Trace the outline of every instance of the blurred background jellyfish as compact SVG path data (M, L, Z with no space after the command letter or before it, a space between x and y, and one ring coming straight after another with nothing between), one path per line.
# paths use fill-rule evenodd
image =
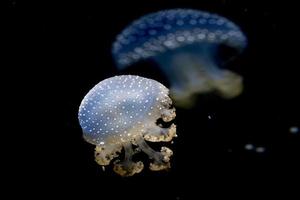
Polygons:
M143 164L141 161L135 162L131 159L133 155L140 150L146 153L153 161L150 165L150 169L156 171L170 168L170 157L173 153L168 147L162 147L160 152L155 151L149 146L145 140L152 142L170 142L176 135L176 127L173 123L168 127L163 127L162 123L158 123L157 120L161 120L165 122L171 122L175 117L175 108L171 107L172 102L168 95L169 91L166 87L154 80L137 76L125 75L105 79L92 88L84 98L79 108L79 121L83 132L83 136L86 141L96 146L95 151L95 159L98 164L104 166L108 165L121 151L124 148L125 155L122 161L118 160L114 161L114 171L122 176L130 176L140 172L143 168ZM136 147L134 150L132 144Z
M175 101L176 105L186 106L191 105L194 94L199 93L205 93L215 91L224 98L232 98L237 96L242 92L243 88L242 77L234 72L219 67L222 60L218 54L221 46L228 47L235 50L235 56L246 47L247 43L246 37L237 25L225 18L217 15L201 11L188 9L171 9L149 14L135 21L126 28L118 35L116 40L113 45L112 52L115 60L119 69L123 69L141 60L150 58L157 62L160 68L168 79L170 84L170 92L171 96Z

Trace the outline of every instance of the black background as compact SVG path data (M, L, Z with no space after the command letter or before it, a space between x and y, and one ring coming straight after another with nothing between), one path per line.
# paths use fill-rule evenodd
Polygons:
M6 51L7 68L11 75L8 83L13 89L8 90L6 95L17 102L18 116L13 118L19 123L12 122L11 129L20 129L10 136L15 145L7 145L6 152L12 152L13 156L9 156L9 168L14 170L8 174L12 187L23 188L21 195L26 194L49 197L75 197L82 195L99 199L107 199L116 196L122 198L143 199L149 197L157 199L200 199L207 195L211 197L231 197L236 196L242 199L249 196L260 197L262 191L266 195L281 193L286 195L299 189L299 151L300 135L289 133L290 126L299 126L299 77L297 59L297 16L296 7L289 2L261 1L206 0L126 1L24 1L10 0L7 4L8 13L5 17L5 30L8 34ZM171 146L174 151L172 162L172 169L168 172L150 172L146 166L142 173L128 178L121 178L109 168L104 172L93 160L93 146L83 140L77 117L78 107L85 94L96 84L106 78L119 74L136 74L158 80L168 86L168 82L152 62L141 63L123 72L117 71L111 56L111 45L117 34L133 20L147 13L170 8L193 8L217 13L230 19L240 26L249 39L249 46L241 56L226 66L244 77L245 89L243 94L236 99L225 100L213 95L200 96L196 107L190 110L177 109L178 137ZM266 148L265 153L256 153L243 148L249 143ZM282 192L285 186L289 187L289 192ZM140 159L147 160L146 156ZM3 140L3 146L7 143Z

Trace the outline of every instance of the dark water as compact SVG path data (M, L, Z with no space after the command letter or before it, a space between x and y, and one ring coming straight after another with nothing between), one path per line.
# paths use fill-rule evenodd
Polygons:
M300 127L299 106L299 77L297 59L297 39L295 31L297 13L291 4L284 2L278 3L271 1L256 2L248 1L213 0L140 1L82 1L78 3L71 1L61 1L24 2L12 0L8 4L7 24L11 40L7 50L14 75L12 80L17 80L21 91L24 111L20 120L25 122L26 133L19 132L16 146L23 148L16 150L17 162L13 167L16 177L12 186L31 186L23 193L40 196L38 190L46 196L63 197L74 197L84 194L88 198L106 199L113 197L140 199L148 197L158 199L200 199L207 195L214 197L261 197L262 193L268 194L289 193L299 188L299 165L300 133L290 127ZM82 139L81 131L77 118L78 107L85 94L98 82L113 75L125 73L137 74L156 79L168 86L164 76L150 62L142 63L123 72L117 72L111 56L111 45L118 33L133 20L147 13L168 8L192 8L217 13L230 19L241 27L249 39L249 46L241 56L229 64L228 68L239 73L244 77L245 89L243 95L231 100L224 100L213 95L199 96L196 108L189 110L177 109L178 137L171 146L174 151L171 171L155 173L146 169L141 173L131 178L122 178L112 172L109 167L104 173L93 159L93 147ZM288 191L283 192L284 186L288 186ZM247 150L251 145L255 147L251 150Z

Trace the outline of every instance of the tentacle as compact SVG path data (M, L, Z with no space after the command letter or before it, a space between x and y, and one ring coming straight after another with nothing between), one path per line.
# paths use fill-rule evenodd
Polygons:
M170 158L173 154L172 150L166 147L162 147L161 149L161 153L163 156L163 157L165 164L161 164L156 162L152 163L150 163L150 167L149 165L150 170L155 171L159 171L165 169L167 169L171 167L170 164Z
M114 168L113 168L115 172L122 176L131 176L135 174L136 173L140 173L144 167L142 162L134 162L132 161L132 157L134 154L134 150L133 152L132 146L130 142L124 144L125 157L123 161L121 162L118 160L114 162Z
M168 142L172 140L173 138L177 136L176 133L176 126L177 125L173 124L168 128L163 128L156 124L152 124L145 130L144 137L145 140L153 142L162 142L160 141ZM161 119L165 122L169 122L173 120L176 117L175 108L170 108L172 103L170 98L167 95L165 98L165 101L161 104L162 108L160 109Z
M162 147L161 150L161 152L158 152L152 149L145 141L142 137L140 137L136 139L136 143L138 144L139 148L148 155L150 159L153 159L153 163L150 164L150 170L156 171L170 168L170 158L173 154L172 150L166 147Z
M221 96L225 98L232 98L237 96L240 95L243 90L243 84L242 82L243 80L241 76L233 72L226 70L222 70L224 71L221 71L219 76L215 77L214 76L213 83L218 93L220 93Z
M121 152L122 146L123 145L117 144L111 144L109 145L97 145L95 148L95 161L100 165L109 165L110 161L114 158L118 156L117 153L120 152Z
M171 108L173 109L166 109L162 111L161 116L163 120L163 121L168 122L172 120L176 117L175 108Z
M174 138L172 137L177 137L176 132L176 126L177 125L173 124L168 128L162 128L158 126L154 126L148 129L146 133L144 135L144 139L148 141L155 142L168 142L172 140Z

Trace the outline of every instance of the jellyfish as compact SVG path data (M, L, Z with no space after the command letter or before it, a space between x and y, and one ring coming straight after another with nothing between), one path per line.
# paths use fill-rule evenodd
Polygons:
M176 125L171 121L176 117L175 109L172 105L172 101L168 95L169 91L164 85L154 80L132 75L113 76L100 82L89 91L82 101L79 110L78 117L83 133L83 138L89 143L95 145L95 161L102 166L107 166L114 158L114 165L113 170L121 176L131 176L142 171L144 165L141 161L135 162L133 159L133 155L141 151L147 154L152 161L149 166L150 170L157 171L170 168L170 158L173 154L172 150L166 147L161 147L160 153L151 148L147 142L170 142L176 136ZM123 160L115 158L121 155L122 148L125 151ZM162 122L169 122L164 124Z
M227 47L234 50L231 58L237 57L247 45L247 39L239 27L229 20L221 16L201 11L189 9L170 9L149 14L135 21L126 28L117 36L116 40L113 44L112 53L118 69L122 70L135 63L142 60L151 59L156 62L161 70L167 78L170 84L170 94L176 105L181 106L193 105L193 100L196 94L202 93L215 92L224 98L233 98L239 95L243 89L242 77L236 73L229 70L220 68L227 59L221 59L218 53L221 47Z

